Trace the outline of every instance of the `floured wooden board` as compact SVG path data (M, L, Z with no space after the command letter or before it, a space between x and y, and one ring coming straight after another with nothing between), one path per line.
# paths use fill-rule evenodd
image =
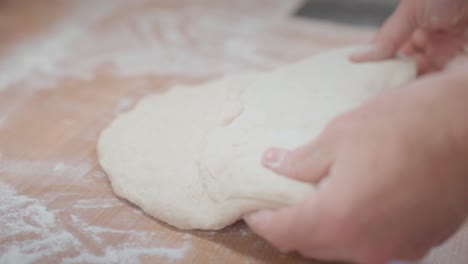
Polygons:
M48 263L53 262L76 263L315 263L295 255L282 255L248 230L242 222L218 232L180 232L146 215L130 204L115 197L105 175L97 165L95 150L98 134L117 114L127 110L143 95L162 92L174 84L194 84L227 74L265 70L312 54L323 49L366 41L371 35L370 30L349 28L330 24L289 18L287 14L300 2L279 0L235 1L222 0L138 1L50 1L0 1L0 263ZM468 241L465 231L432 255L432 263L465 263Z

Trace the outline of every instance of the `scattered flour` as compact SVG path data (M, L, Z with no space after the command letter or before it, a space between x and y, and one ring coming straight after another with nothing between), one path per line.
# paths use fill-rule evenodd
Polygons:
M241 18L226 11L200 9L191 4L182 12L161 8L148 8L135 14L133 7L148 2L144 0L131 1L116 0L112 1L76 1L69 4L74 6L58 23L6 52L0 63L0 92L17 86L18 96L1 110L0 117L0 128L14 119L16 114L29 102L38 89L55 88L58 81L65 77L92 80L102 68L111 73L122 77L149 76L173 76L203 77L275 67L284 62L284 58L275 58L269 54L283 54L285 37L272 34L272 30L283 21L272 22L256 15L248 14ZM80 214L92 210L109 210L124 204L117 199L97 198L95 193L90 199L83 199L83 193L72 187L69 192L45 193L40 199L19 194L10 186L0 182L0 263L29 263L46 262L68 256L62 263L138 263L141 256L152 256L170 261L183 259L191 248L191 235L183 235L184 243L176 247L150 247L162 235L153 231L142 231L125 228L121 229L94 225ZM6 158L0 154L0 174L24 180L35 180L39 184L70 184L76 187L101 181L106 177L101 171L93 172L93 161L37 160L21 160ZM288 54L299 57L314 51L309 41L288 42ZM123 98L110 110L113 114L129 109L135 100L131 98ZM87 109L59 101L53 102L68 112L83 111ZM291 2L298 4L298 0L291 1L275 0L274 5L289 7ZM127 210L132 216L141 217L143 211L132 207ZM96 141L98 132L90 129L85 136L90 140ZM51 205L68 200L72 201L69 207L56 208ZM67 126L73 126L77 121L66 117L59 122ZM90 249L89 240L97 245L98 249ZM119 22L112 20L114 14L120 14Z
M178 248L142 248L133 247L121 248L107 247L103 256L96 256L89 253L80 254L79 256L71 258L67 258L63 259L63 263L101 263L105 264L110 263L138 263L141 255L164 257L171 260L178 260L183 258L186 251L190 248L190 244L184 243L182 247Z
M186 251L191 248L190 242L186 241L179 247L145 247L138 243L157 240L157 233L149 231L140 231L102 227L92 225L87 221L72 214L68 216L64 211L54 210L47 208L43 201L26 196L17 194L13 188L0 182L0 225L2 229L0 233L0 263L32 263L41 262L65 256L70 256L62 260L63 263L139 263L142 256L154 256L161 257L169 261L181 259L185 256ZM91 238L100 245L100 252L91 251L86 242L82 240L83 234L87 238ZM109 234L120 235L116 245L106 240ZM71 216L71 221L66 220Z
M98 209L111 208L124 205L123 203L116 198L110 198L108 199L87 199L77 200L73 206L74 208L89 209Z
M92 26L103 18L113 13L119 8L125 8L127 1L121 0L116 0L111 3L97 2L90 5L89 2L83 1L78 2L71 7L72 11L67 14L64 19L46 32L35 38L27 42L19 43L9 54L6 58L2 58L0 65L0 69L3 73L0 77L0 91L20 82L25 82L31 85L35 83L35 87L40 87L53 85L57 77L60 77L67 72L60 69L66 69L70 56L74 53L71 49L77 44L81 45L84 41L80 41L88 32L91 26ZM85 79L91 78L90 73L80 74L75 72L75 74Z
M0 116L0 128L6 123L7 117L6 115L2 115L4 116Z
M91 163L87 161L79 162L75 162L51 161L47 160L41 161L13 160L2 159L0 162L0 173L3 173L18 176L43 176L45 175L50 177L54 176L67 177L65 176L77 177L81 177L87 174L92 168Z
M59 253L72 249L78 249L81 244L70 232L63 228L62 221L56 218L56 212L49 210L37 200L25 196L19 195L9 186L0 183L0 223L2 230L0 233L0 263L30 263L52 257ZM23 239L14 239L20 236Z
M276 53L284 52L283 37L271 33L272 24L271 19L258 18L254 16L246 16L242 19L225 11L210 11L198 8L187 8L182 11L153 7L136 13L131 9L144 1L101 1L91 4L86 1L77 1L61 22L44 33L16 46L0 64L0 91L20 82L23 87L36 88L52 87L59 79L65 76L88 80L93 78L98 70L105 65L112 65L111 69L120 76L167 75L203 76L236 72L248 71L275 66L283 62L259 51L263 46ZM297 41L288 44L289 54L307 54L314 49L306 42ZM116 13L120 14L119 21L107 22Z
M53 168L54 173L55 172L59 172L62 171L66 169L66 165L62 162L58 162L60 163L55 164Z

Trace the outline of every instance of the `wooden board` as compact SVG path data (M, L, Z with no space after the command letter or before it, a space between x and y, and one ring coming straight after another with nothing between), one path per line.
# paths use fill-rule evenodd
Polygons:
M177 84L194 84L231 73L266 70L331 47L363 42L370 38L372 30L355 28L289 18L288 14L301 1L268 0L242 1L217 0L101 1L12 1L0 1L0 247L0 262L69 263L232 263L317 263L293 254L283 255L256 236L241 222L218 232L181 232L145 214L135 206L114 196L106 177L97 164L95 148L99 132L118 114L131 108L137 100L148 94L161 92ZM454 259L460 260L467 245L466 236L460 235L457 240L434 257L441 263L463 263L447 261L446 252Z

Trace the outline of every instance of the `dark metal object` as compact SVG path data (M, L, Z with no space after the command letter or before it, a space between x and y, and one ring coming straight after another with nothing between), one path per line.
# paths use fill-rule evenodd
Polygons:
M372 26L380 26L385 20L394 10L398 3L398 0L309 0L293 14L296 16L314 19L328 20L335 22L357 25Z

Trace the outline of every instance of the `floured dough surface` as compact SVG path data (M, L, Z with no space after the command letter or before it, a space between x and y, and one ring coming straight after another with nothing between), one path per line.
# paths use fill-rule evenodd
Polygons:
M376 63L352 64L347 59L353 48L345 48L316 55L300 62L280 68L270 73L246 75L227 78L192 87L174 87L167 92L143 98L133 110L116 118L108 128L102 132L98 145L99 162L109 176L114 192L118 195L136 204L149 214L169 224L182 229L220 229L240 219L243 214L254 210L281 207L299 202L309 193L314 191L314 186L277 175L262 167L260 162L263 151L269 146L294 148L309 141L318 134L333 117L354 107L384 89L398 86L414 78L416 69L414 63L397 59Z

